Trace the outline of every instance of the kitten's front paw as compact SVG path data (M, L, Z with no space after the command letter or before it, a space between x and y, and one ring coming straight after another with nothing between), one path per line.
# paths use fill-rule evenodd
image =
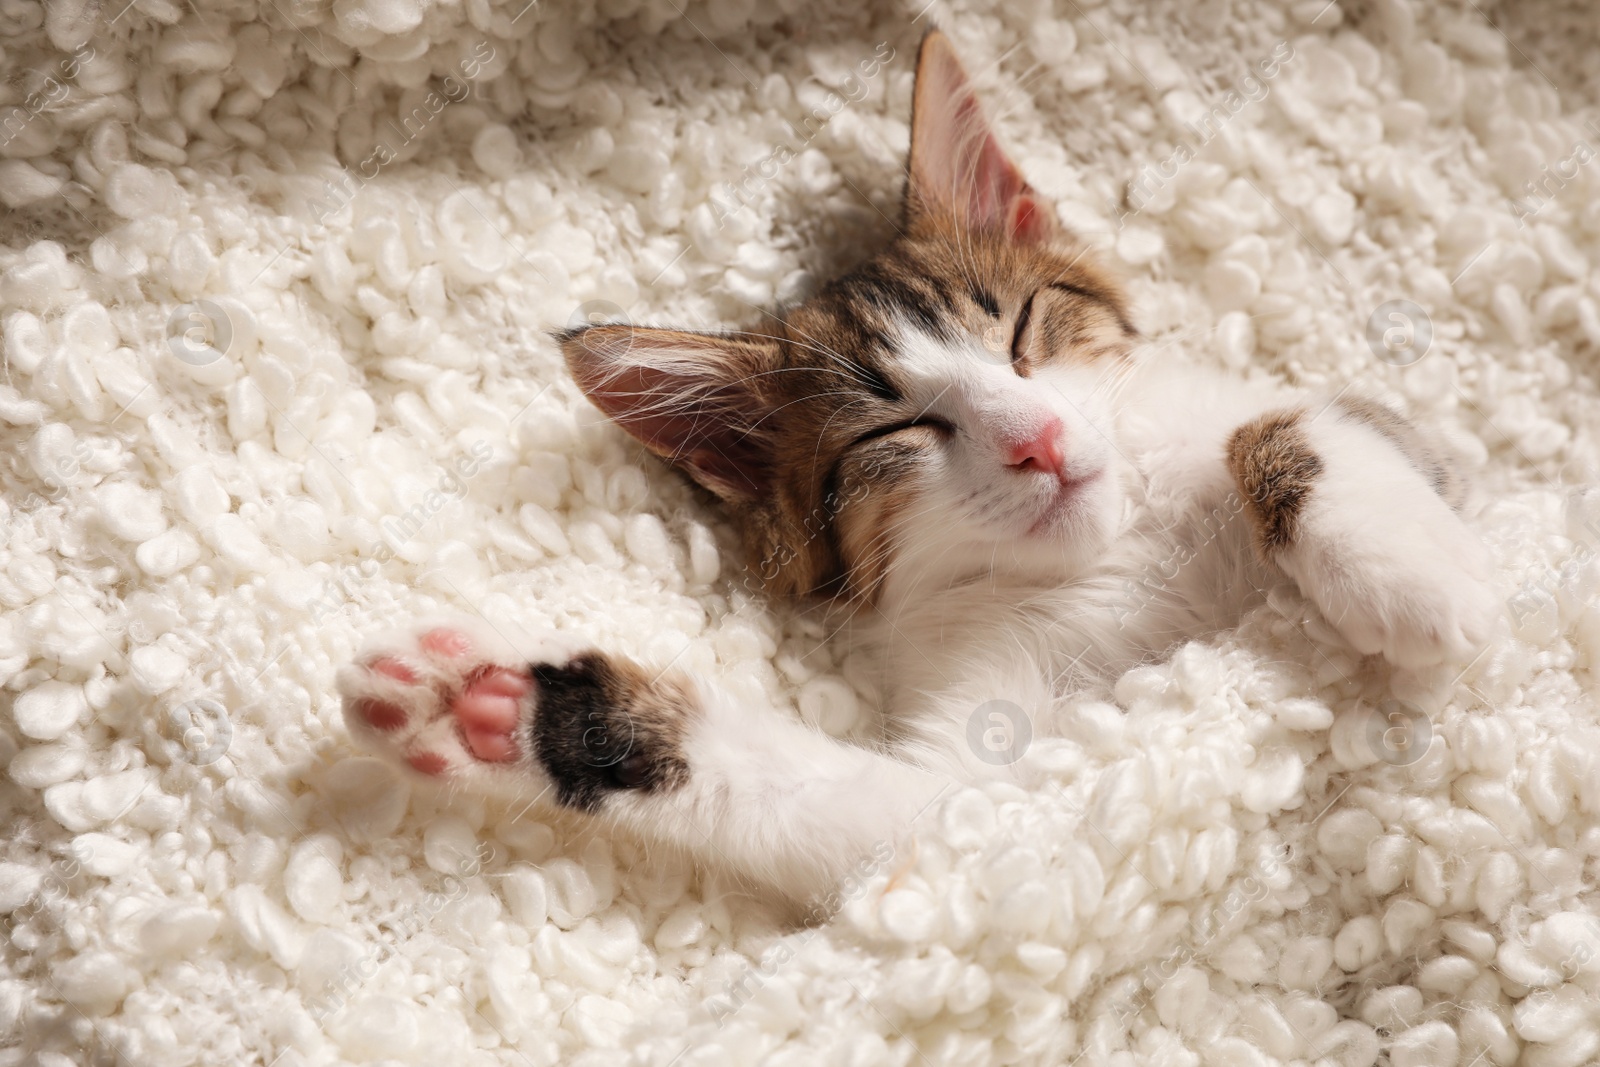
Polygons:
M1420 669L1446 662L1467 663L1488 642L1500 613L1500 601L1491 583L1492 572L1487 551L1477 536L1441 501L1429 494L1428 498L1382 512L1374 505L1329 521L1284 559L1285 567L1344 639L1361 654L1380 654L1398 667Z
M685 686L675 678L653 678L628 661L595 651L578 652L553 637L541 642L532 664L523 661L491 636L463 626L433 626L380 643L337 674L347 728L365 747L422 775L483 791L535 794L550 789L558 803L591 811L612 791L662 789L688 776L680 745L693 706Z

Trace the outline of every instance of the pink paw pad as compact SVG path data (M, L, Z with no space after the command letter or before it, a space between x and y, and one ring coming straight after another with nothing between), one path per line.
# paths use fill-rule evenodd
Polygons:
M513 734L522 714L521 702L532 689L529 677L503 667L488 667L472 678L452 703L451 709L473 755L486 762L504 762L516 759L519 753Z
M359 705L359 711L365 721L376 729L387 732L403 728L407 721L406 711L398 707L379 701L365 701Z
M455 659L464 657L472 651L472 644L469 638L459 631L443 628L437 628L422 635L418 642L424 650L443 657Z
M448 760L441 754L429 751L424 751L408 755L407 762L414 770L431 777L438 776L448 769Z
M436 710L423 716L422 728L441 717L451 719L458 739L472 758L487 763L512 762L522 754L515 735L523 716L523 704L535 686L529 673L489 663L474 662L478 656L471 638L461 631L442 627L426 631L415 640L424 660L395 654L379 656L366 664L371 676L404 686L438 685ZM353 710L371 729L394 734L412 725L416 711L408 708L408 702L372 695L353 703ZM449 773L452 761L446 752L423 747L423 741L401 742L405 760L420 773L435 777ZM439 660L453 661L444 671L460 680L439 684L424 677L430 659L435 666Z
M371 670L405 684L415 684L417 680L415 671L401 660L393 658L383 658L371 663Z
M379 700L365 700L358 707L359 713L366 722L376 729L387 732L397 731L406 725L408 718L406 711L396 705ZM415 671L401 659L385 657L371 663L370 668L374 673L406 685L413 685L418 681Z

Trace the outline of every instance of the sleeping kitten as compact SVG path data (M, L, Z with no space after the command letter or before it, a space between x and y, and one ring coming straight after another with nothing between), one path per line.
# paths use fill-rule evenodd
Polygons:
M1275 582L1291 579L1350 647L1409 669L1469 658L1486 639L1498 613L1485 550L1456 514L1464 488L1445 455L1420 431L1380 405L1343 396L1316 397L1174 365L1141 350L1124 290L1022 177L997 144L949 41L935 31L919 51L903 233L881 252L760 332L716 334L602 325L561 335L569 369L588 397L623 428L721 500L773 594L821 597L851 609L856 637L879 649L889 690L877 749L837 741L772 708L738 703L709 680L649 668L551 637L531 665L484 634L442 625L376 647L338 675L348 725L362 743L425 776L471 789L549 798L797 900L814 899L881 842L894 841L948 781L1006 774L1005 762L967 742L975 709L1000 698L1019 704L1042 731L1065 697L1192 637L1232 625Z

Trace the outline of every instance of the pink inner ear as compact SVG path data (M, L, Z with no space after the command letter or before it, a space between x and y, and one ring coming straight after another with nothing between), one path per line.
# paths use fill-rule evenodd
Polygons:
M994 137L977 98L948 41L938 34L925 43L919 70L913 136L911 173L917 196L925 208L945 212L967 229L996 231L1017 242L1036 243L1050 239L1054 222L1047 206L1030 187Z
M970 223L983 228L998 228L1001 223L1014 218L1015 204L1027 186L1020 173L1005 155L994 137L984 127L981 146L978 150L973 184L968 192L968 218ZM980 114L975 121L983 123ZM976 112L976 101L971 106Z
M611 418L658 455L685 469L697 481L721 495L755 496L767 489L770 472L765 447L747 428L760 413L740 411L753 404L751 397L729 386L708 385L704 379L655 368L631 367L598 380L579 380L592 400Z
M1030 193L1018 196L1012 203L1006 230L1012 239L1020 243L1040 243L1049 239L1053 230L1053 221L1046 206L1035 196Z

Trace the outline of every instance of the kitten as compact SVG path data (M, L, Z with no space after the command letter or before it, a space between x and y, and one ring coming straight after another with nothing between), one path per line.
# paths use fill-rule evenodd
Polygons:
M760 332L709 334L616 325L573 330L560 337L570 371L589 398L618 424L721 501L774 595L820 597L851 609L856 636L879 650L888 692L878 748L841 743L775 709L739 703L708 679L648 668L552 637L530 665L487 635L452 626L427 627L373 649L338 675L348 725L364 744L427 777L472 789L549 798L797 900L816 899L873 848L896 840L948 782L1007 774L1003 761L968 741L975 711L1000 698L1024 708L1035 728L1047 731L1063 699L1194 636L1234 625L1273 583L1291 579L1349 647L1408 669L1467 659L1485 642L1498 613L1485 549L1457 515L1464 484L1430 437L1380 405L1343 396L1317 397L1174 365L1141 349L1124 290L1002 153L947 37L931 32L918 55L903 232L884 250Z

